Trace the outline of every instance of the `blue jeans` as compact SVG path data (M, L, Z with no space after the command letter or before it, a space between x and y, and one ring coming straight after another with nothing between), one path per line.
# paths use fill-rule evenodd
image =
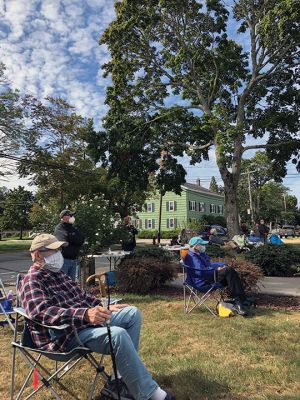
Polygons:
M140 336L141 322L141 315L139 311L136 307L131 306L123 309L117 312L113 312L111 318L111 331L113 346L115 354L117 368L134 399L139 400L148 400L159 385L153 380L151 375L141 360L138 354ZM94 352L109 355L110 351L106 325L105 327L89 327L84 329L78 333L79 337L83 344ZM68 345L67 352L79 345L75 336Z
M62 269L63 272L66 273L75 283L78 279L78 264L77 259L64 259L64 263Z

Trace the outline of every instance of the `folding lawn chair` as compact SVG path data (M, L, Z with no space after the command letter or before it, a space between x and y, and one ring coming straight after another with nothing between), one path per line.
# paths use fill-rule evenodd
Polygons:
M95 391L97 379L102 376L106 382L110 376L104 371L103 361L104 355L101 355L99 361L94 357L91 350L83 346L77 334L76 328L74 327L74 333L78 340L78 345L79 346L66 353L46 351L36 348L32 340L28 325L30 318L26 315L25 310L20 307L15 307L14 310L16 314L14 334L14 339L12 343L13 350L12 361L11 381L10 400L29 399L43 388L48 389L56 400L62 400L57 391L52 384L52 382L65 391L71 394L73 399L79 399L74 393L61 382L61 378L71 371L82 359L86 359L95 370L95 376L92 382L87 399L91 400ZM23 359L29 367L29 371L25 379L23 384L16 397L14 397L15 389L16 355L18 350ZM44 327L55 330L61 330L65 329L70 325L50 326L39 324ZM24 326L22 335L18 338L19 324L20 317L24 318ZM28 387L32 377L35 384L33 390L25 394L25 389ZM49 368L44 365L44 359L53 360L53 365Z
M115 271L109 271L102 273L98 274L94 274L88 277L86 281L86 286L87 286L94 281L98 281L100 296L100 297L104 303L107 303L108 291L109 288L114 286L116 285L115 276ZM111 298L110 296L110 304L115 304L122 300L122 298Z
M219 289L223 289L223 285L217 282L208 283L211 273L208 274L208 271L202 270L198 270L183 263L183 281L184 303L184 312L189 313L198 306L200 307L202 306L206 308L212 315L216 317L218 316L215 310L207 304L207 300L208 300L216 295ZM219 297L222 297L220 293L218 293ZM223 263L219 263L223 265ZM220 299L216 300L219 301Z
M11 300L7 298L8 294L5 289L4 285L1 279L0 280L0 316L4 317L4 319L0 320L0 326L4 327L5 325L9 325L11 328L13 332L14 330L14 324L15 320L13 316L15 313L13 309L13 305Z

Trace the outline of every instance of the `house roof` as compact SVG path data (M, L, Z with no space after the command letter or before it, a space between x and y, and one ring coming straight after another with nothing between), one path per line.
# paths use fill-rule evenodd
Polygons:
M187 182L180 186L184 189L185 189L201 193L205 194L222 198L224 198L224 196L216 193L208 189L198 185L199 184L193 184Z

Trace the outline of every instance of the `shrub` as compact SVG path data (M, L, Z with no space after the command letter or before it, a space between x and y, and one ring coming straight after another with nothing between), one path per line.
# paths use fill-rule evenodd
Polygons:
M212 258L223 258L226 256L231 256L232 251L228 250L225 250L219 246L215 245L207 245L206 248L206 253Z
M227 265L234 268L238 272L246 292L256 292L259 290L258 283L259 279L261 279L264 275L262 270L259 266L252 263L248 261L240 259L231 259L226 261Z
M245 258L260 266L264 272L268 276L292 276L299 270L300 262L300 256L299 252L291 246L285 245L278 246L274 245L266 244L266 245L255 248L252 249L249 253L245 253Z
M175 266L172 262L172 255L168 252L160 248L137 248L134 254L126 256L116 268L116 279L118 288L123 292L128 292L140 294L146 294L160 287L167 281L175 278L177 274Z
M158 231L156 230L152 230L148 229L146 230L142 230L138 233L137 237L143 239L152 239L154 235L157 237ZM161 238L164 239L170 239L174 236L178 236L178 235L180 231L179 229L175 229L173 230L169 230L161 231Z

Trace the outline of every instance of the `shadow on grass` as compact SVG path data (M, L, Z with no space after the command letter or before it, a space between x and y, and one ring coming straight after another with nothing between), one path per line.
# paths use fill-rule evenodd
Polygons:
M219 399L242 400L246 400L248 396L235 396L231 391L231 389L226 382L209 379L202 374L201 371L196 371L193 369L185 369L175 374L165 375L158 374L158 380L162 388L165 388L171 392L176 398L176 400L215 400Z

